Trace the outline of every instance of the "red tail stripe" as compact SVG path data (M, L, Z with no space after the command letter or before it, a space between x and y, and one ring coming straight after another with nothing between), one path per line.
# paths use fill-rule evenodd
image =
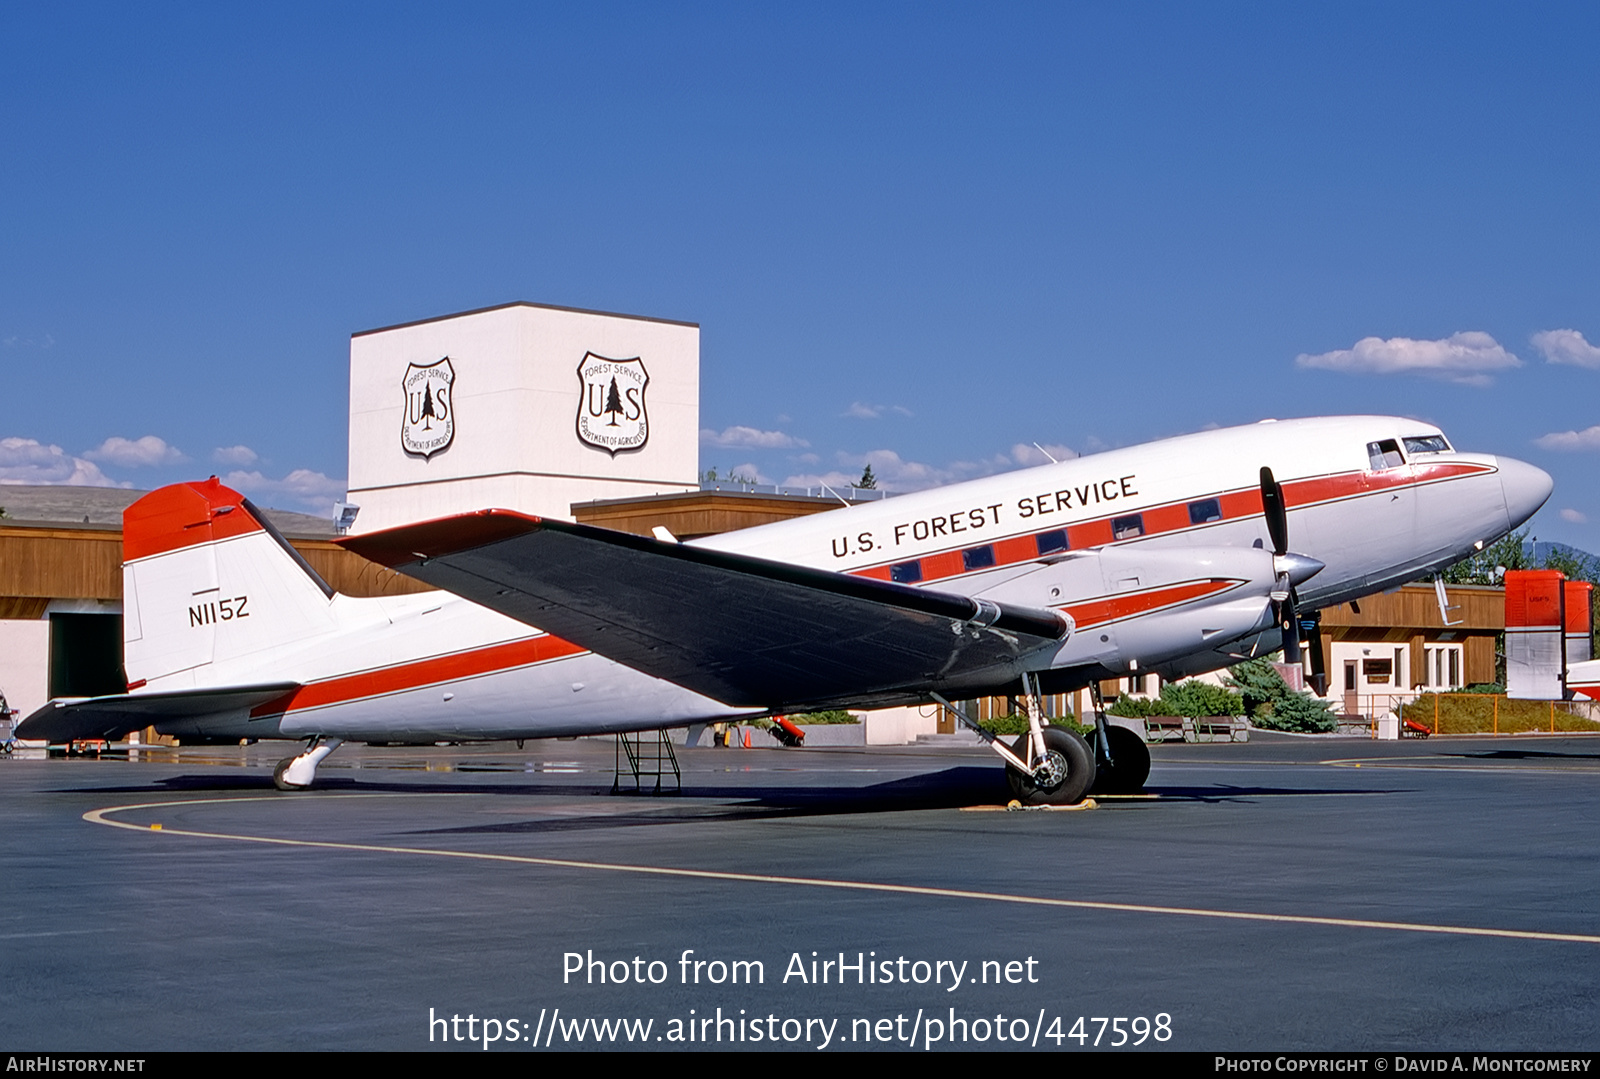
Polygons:
M127 507L123 517L123 540L124 562L183 548L264 530L243 507L241 495L213 478L203 482L176 484L150 493Z

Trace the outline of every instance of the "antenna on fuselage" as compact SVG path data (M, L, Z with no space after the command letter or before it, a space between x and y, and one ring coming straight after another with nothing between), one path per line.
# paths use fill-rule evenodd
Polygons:
M1035 441L1031 444L1048 458L1052 464L1059 464L1060 462L1042 446Z

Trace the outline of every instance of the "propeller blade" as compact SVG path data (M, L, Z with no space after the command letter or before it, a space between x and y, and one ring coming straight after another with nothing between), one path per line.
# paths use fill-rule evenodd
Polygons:
M1302 654L1297 606L1297 597L1291 586L1287 597L1279 604L1278 617L1279 626L1282 633L1282 641L1285 663L1299 665L1302 661Z
M1318 696L1326 696L1328 682L1320 628L1320 612L1314 612L1301 624L1310 630L1307 636L1307 645L1311 652L1312 682Z
M1275 553L1280 556L1288 553L1288 526L1286 508L1281 487L1274 478L1270 467L1263 466L1260 471L1260 481L1263 509Z

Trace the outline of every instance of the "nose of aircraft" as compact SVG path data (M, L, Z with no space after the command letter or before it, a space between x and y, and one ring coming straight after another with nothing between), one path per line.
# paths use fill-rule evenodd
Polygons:
M1510 527L1514 529L1530 518L1549 498L1553 489L1553 481L1549 474L1534 466L1511 458L1498 457L1497 461Z

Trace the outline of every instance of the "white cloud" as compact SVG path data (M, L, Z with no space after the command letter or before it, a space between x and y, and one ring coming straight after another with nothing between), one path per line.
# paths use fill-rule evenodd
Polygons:
M4 338L3 342L6 348L33 348L48 349L54 346L54 338L47 333L40 337L34 338L14 335Z
M781 482L786 486L850 485L860 479L864 466L871 464L879 488L894 493L905 493L1050 462L1037 446L1019 443L1012 446L1009 452L998 453L976 460L960 460L941 465L905 459L891 449L878 449L862 454L841 451L835 455L835 468L828 471L813 471L791 475ZM1044 447L1060 462L1080 455L1068 446L1051 444ZM807 464L818 463L815 455L808 454L798 460Z
M1579 511L1571 508L1565 508L1560 511L1560 517L1566 521L1579 524L1587 523L1587 519L1586 515Z
M1028 467L1046 464L1053 458L1057 461L1069 460L1078 456L1076 451L1067 446L1055 444L1044 444L1041 448L1031 444L1018 443L1013 446L1011 452L1011 459L1017 466Z
M1488 372L1520 367L1523 361L1507 351L1488 333L1467 330L1439 340L1420 340L1398 337L1385 340L1375 337L1367 337L1357 342L1353 348L1313 355L1301 354L1295 359L1298 367L1378 375L1413 373L1442 378L1466 385L1485 386L1493 382Z
M213 450L212 458L214 462L222 465L247 466L254 464L260 459L258 454L247 446L236 445L229 447L219 447Z
M703 444L724 448L787 449L808 447L810 443L779 431L767 431L745 426L731 426L719 432L704 428L700 432L700 440Z
M92 486L116 487L129 485L119 484L109 478L92 462L65 453L60 446L42 444L36 440L13 437L0 439L0 484Z
M1600 349L1587 342L1583 334L1571 328L1537 332L1531 338L1532 343L1545 357L1548 363L1568 364L1591 368L1600 368Z
M840 453L836 455L841 468L821 473L804 473L791 476L783 481L784 486L816 486L824 483L833 487L853 484L859 480L866 465L871 464L879 489L899 493L920 490L1002 470L994 467L992 461L982 463L958 462L942 467L904 459L894 450L880 449L861 454ZM998 459L1009 466L1009 459L1003 456Z
M186 455L157 436L148 435L136 440L113 436L94 449L85 452L85 458L123 467L144 467L180 463L187 460Z
M1559 451L1575 451L1600 450L1600 426L1592 426L1582 431L1571 431L1550 433L1535 440L1535 444L1543 449Z
M290 501L298 505L281 508L301 508L318 513L330 513L334 502L344 499L347 491L346 480L331 478L322 473L306 469L296 469L282 479L271 479L256 471L235 470L222 477L222 482L255 499L265 502L270 499Z
M886 412L890 412L903 416L909 417L914 414L907 408L899 405L888 406L876 404L867 404L860 402L854 402L842 415L849 418L868 419L878 419Z

